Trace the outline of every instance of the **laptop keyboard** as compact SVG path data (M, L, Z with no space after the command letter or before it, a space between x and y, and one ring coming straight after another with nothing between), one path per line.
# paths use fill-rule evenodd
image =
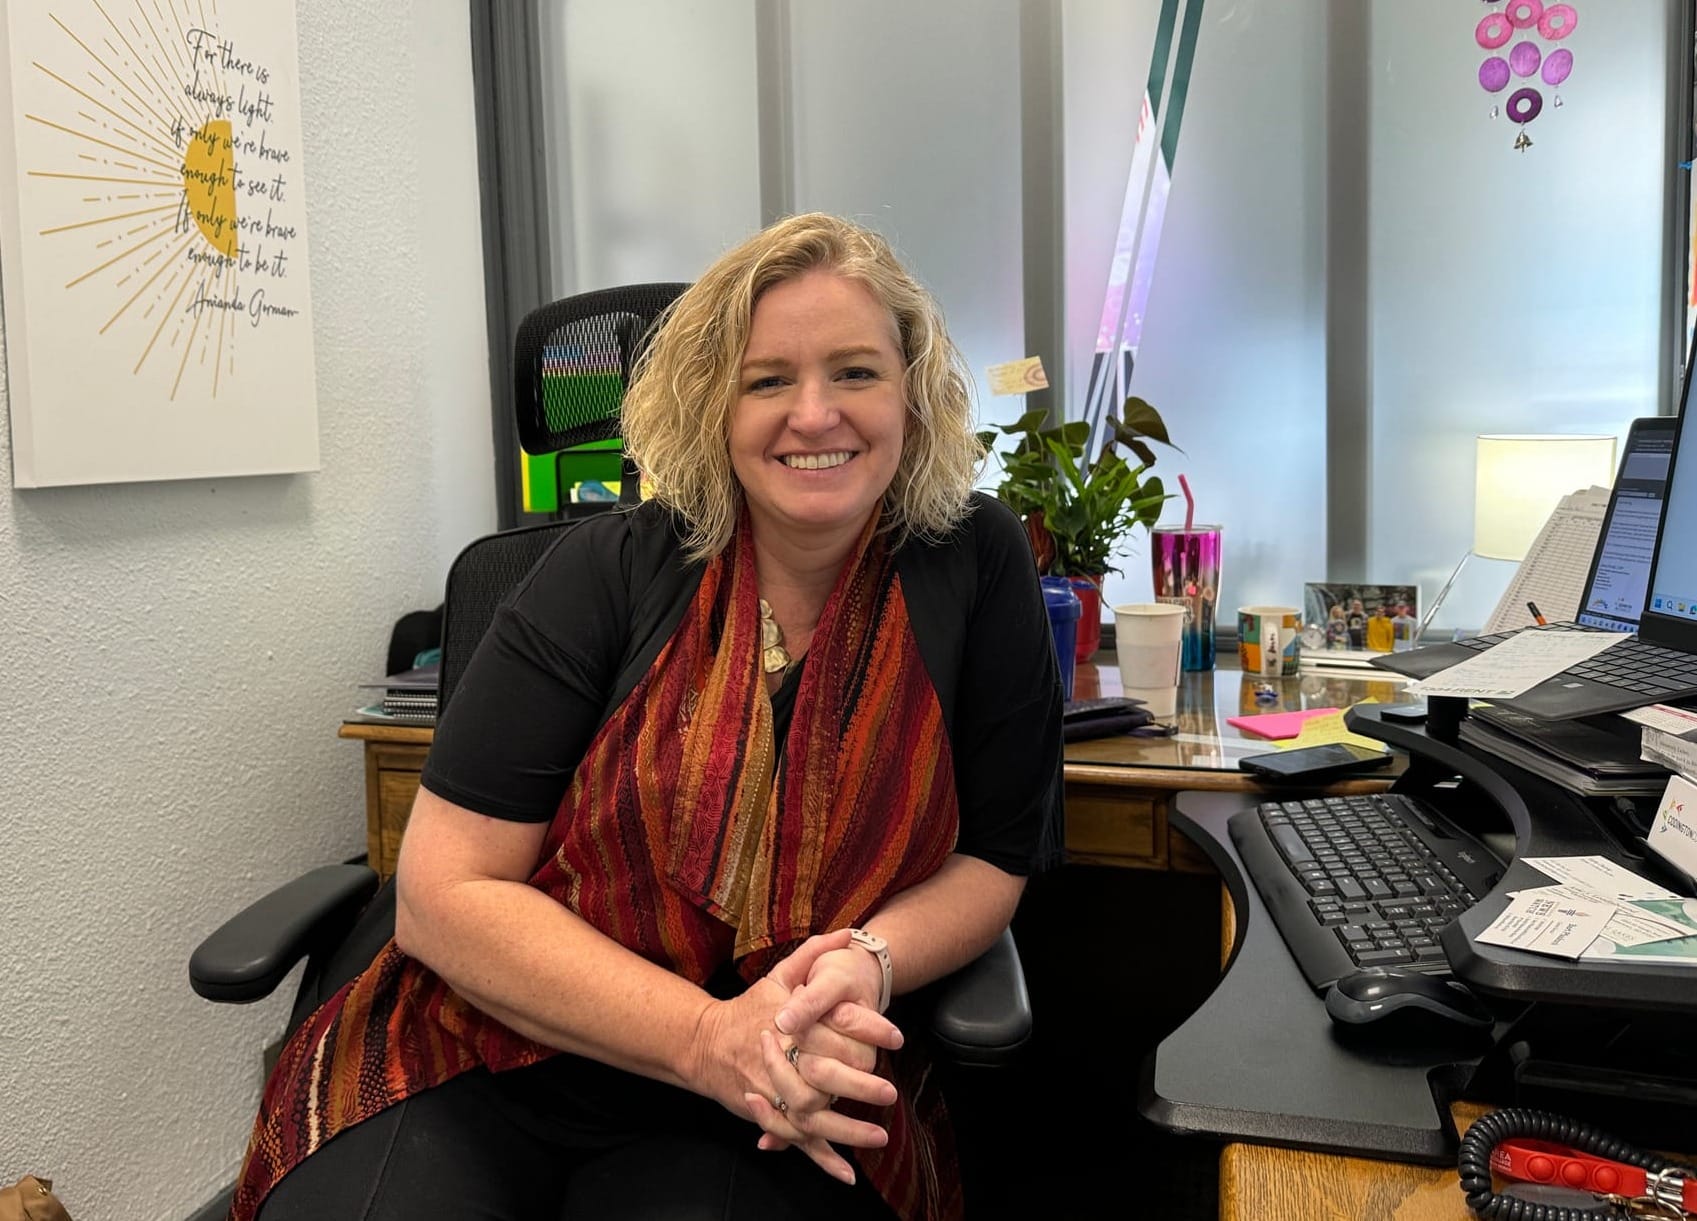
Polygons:
M1697 656L1645 642L1635 636L1616 644L1595 657L1570 668L1570 675L1653 698L1697 687Z
M1435 974L1449 971L1438 940L1440 930L1493 886L1503 870L1489 850L1425 803L1398 793L1271 802L1233 816L1227 825L1250 876L1309 984L1319 990L1343 975L1368 966L1400 966Z

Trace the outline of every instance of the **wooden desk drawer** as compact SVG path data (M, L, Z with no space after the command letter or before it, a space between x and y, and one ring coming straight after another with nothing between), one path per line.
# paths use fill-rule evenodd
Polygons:
M1071 861L1151 868L1166 867L1165 796L1126 787L1069 783L1065 793L1067 858Z

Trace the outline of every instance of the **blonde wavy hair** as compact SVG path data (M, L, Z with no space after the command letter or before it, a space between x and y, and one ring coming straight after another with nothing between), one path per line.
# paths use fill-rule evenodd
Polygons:
M756 303L770 287L818 269L860 282L894 317L906 366L903 381L907 410L902 457L884 499L880 529L892 533L895 546L910 539L943 537L963 520L984 452L973 431L973 407L965 363L947 331L936 300L904 269L885 240L866 228L828 214L810 213L781 220L722 256L667 310L638 364L621 409L625 445L661 500L678 514L686 525L685 548L692 560L716 556L732 538L744 495L728 453L730 417L740 392L740 368Z

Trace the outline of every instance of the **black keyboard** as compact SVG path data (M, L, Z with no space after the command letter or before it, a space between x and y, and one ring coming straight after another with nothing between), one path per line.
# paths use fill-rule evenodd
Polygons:
M1437 939L1440 930L1495 885L1504 867L1486 847L1422 801L1399 794L1382 794L1269 802L1234 815L1227 826L1245 867L1309 984L1318 990L1364 966L1396 966L1445 974L1449 966Z

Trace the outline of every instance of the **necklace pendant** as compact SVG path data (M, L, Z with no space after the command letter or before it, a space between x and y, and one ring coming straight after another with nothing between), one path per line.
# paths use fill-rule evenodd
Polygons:
M791 663L791 659L786 649L780 644L775 644L762 650L762 664L764 672L768 674L777 673L787 669Z
M792 660L784 646L781 628L774 619L772 609L764 598L758 600L761 634L761 664L766 675L776 673L788 669Z

